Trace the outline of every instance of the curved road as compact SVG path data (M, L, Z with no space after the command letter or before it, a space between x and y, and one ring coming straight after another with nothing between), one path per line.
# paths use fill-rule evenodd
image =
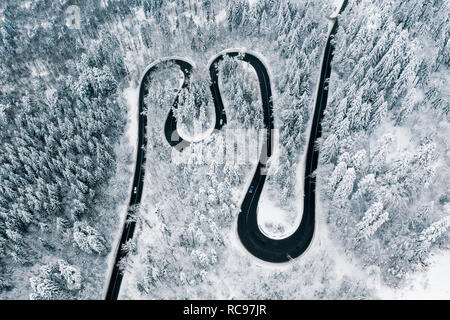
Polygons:
M301 255L308 247L311 242L314 232L315 220L315 185L316 179L313 173L317 169L318 159L318 151L314 148L316 140L322 135L321 122L327 102L328 92L326 81L330 76L331 70L330 66L334 48L330 41L337 30L337 22L334 18L334 23L326 43L320 76L318 90L309 140L306 158L304 189L304 208L301 222L297 230L289 237L277 240L269 238L262 233L257 224L257 209L259 200L266 178L265 172L267 160L271 157L273 146L272 138L273 120L273 106L269 75L263 63L253 54L238 52L227 52L216 57L211 63L209 69L212 82L210 87L215 107L216 118L215 129L219 130L225 125L227 120L218 84L218 72L217 65L225 55L233 57L240 55L242 60L248 62L255 70L259 81L266 133L266 138L263 142L258 164L250 185L242 204L238 219L238 234L242 243L247 250L257 258L270 262L286 262ZM157 63L149 67L141 80L139 92L139 127L138 148L133 186L127 219L130 215L134 206L139 204L142 196L146 145L146 131L147 117L144 111L144 98L148 93L148 86L151 80L151 73L157 70L161 63ZM123 275L118 268L118 263L126 254L120 249L133 235L136 223L132 221L125 224L113 268L106 296L107 301L117 299ZM173 114L173 109L178 107L178 94L167 116L164 127L165 137L169 144L180 152L191 143L182 139L178 133L176 119ZM184 75L183 88L188 85L193 66L188 62L181 59L167 59L160 62L170 62L179 66ZM348 0L344 0L339 13L343 11L347 5Z
M150 66L144 74L140 83L139 94L138 144L134 177L132 189L126 221L118 247L106 295L106 300L116 300L118 296L123 276L118 264L121 259L126 256L125 252L121 250L122 245L132 238L135 228L135 222L131 218L134 207L140 203L142 197L144 176L145 155L147 143L146 130L147 120L147 116L145 112L145 106L144 99L148 92L149 85L151 81L151 74L157 70L163 63L173 63L179 66L184 76L182 88L187 86L190 78L190 74L192 70L192 65L187 61L180 59L165 59ZM180 137L176 129L176 121L171 108L165 122L164 131L166 139L171 145L181 151L189 143ZM172 107L177 108L178 98L178 94Z
M272 239L263 234L257 223L257 211L259 199L266 179L265 175L261 174L261 170L265 169L265 160L262 154L246 195L241 206L241 211L238 217L238 235L245 248L256 257L262 260L275 263L286 262L301 255L309 246L314 235L315 219L315 188L316 178L313 174L317 168L319 152L315 147L315 143L321 136L322 130L321 123L327 103L328 93L328 87L325 80L329 79L331 71L331 63L334 48L330 41L337 31L338 24L335 18L328 38L324 53L311 129L306 157L304 188L304 202L302 219L299 226L294 233L284 239ZM256 70L260 82L264 111L265 127L273 129L272 118L272 110L269 79L264 68L249 61ZM271 134L269 129L267 141L267 159L271 154ZM339 13L343 11L347 5L348 0L344 0ZM271 120L269 124L265 123L267 119ZM266 104L263 103L266 98Z

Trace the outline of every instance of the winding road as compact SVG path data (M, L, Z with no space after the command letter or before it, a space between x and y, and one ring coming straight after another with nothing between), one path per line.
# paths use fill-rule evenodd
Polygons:
M253 255L262 260L270 262L285 262L300 256L309 246L313 238L315 223L315 187L316 179L313 173L316 169L318 164L318 152L315 148L315 143L322 133L321 122L327 102L328 92L326 81L330 76L333 47L331 40L337 30L337 21L334 17L333 25L328 37L324 53L312 123L307 150L305 171L304 192L304 206L302 219L298 228L292 235L283 239L272 239L263 234L257 225L257 212L259 199L266 179L265 171L267 160L271 157L273 148L272 134L273 124L273 106L270 79L264 64L255 56L249 53L233 51L220 54L210 63L209 68L212 83L210 87L214 103L216 116L215 129L219 130L226 124L227 120L219 88L217 64L227 55L231 57L239 56L240 59L250 64L255 70L259 80L266 138L263 142L258 163L249 188L242 203L237 224L239 238L246 249ZM145 107L144 98L148 93L148 89L152 73L158 69L162 63L173 63L179 66L184 76L182 88L188 86L193 66L186 60L175 58L168 58L156 62L149 66L145 72L140 83L139 92L139 123L138 146L134 179L127 218L116 254L115 261L106 295L106 300L117 300L123 275L119 268L118 263L127 254L119 248L134 236L135 222L130 218L133 212L133 208L141 202L143 188L145 153L147 143L146 132L147 117L144 111ZM172 110L178 107L178 95L167 115L164 127L164 134L168 144L181 152L191 143L181 138L177 130L177 123ZM344 0L339 13L343 11L347 5L348 0Z
M315 226L315 190L316 178L313 173L317 169L319 153L315 145L316 140L321 137L322 130L321 123L327 103L328 93L328 86L325 80L330 78L331 68L331 63L334 48L330 41L337 31L338 25L336 19L333 19L333 25L328 37L324 53L312 123L308 144L305 164L304 195L303 215L299 226L294 233L284 239L272 239L263 234L257 224L257 212L259 199L265 182L266 176L260 173L265 167L265 159L261 156L249 188L241 206L241 211L238 217L238 235L245 248L254 256L265 261L278 263L286 262L299 256L308 249L313 237ZM272 119L272 110L269 79L264 68L249 61L256 70L260 82L264 113L265 128L273 128ZM271 133L268 129L267 147L267 158L271 156ZM339 14L347 7L348 0L344 0ZM264 104L265 99L269 107ZM271 120L268 125L266 119Z
M147 95L152 73L158 70L162 64L168 64L172 63L178 65L184 76L182 88L186 87L189 82L192 66L188 61L180 59L169 59L160 60L150 65L144 73L140 83L138 107L139 107L138 124L138 136L136 162L132 190L126 220L124 225L120 242L116 250L116 255L106 295L106 300L116 300L118 296L123 275L119 267L119 262L127 253L120 249L128 241L132 239L136 224L132 217L135 207L140 203L143 190L145 159L147 140L147 133L146 129L147 121L147 116L145 112L145 103L144 99ZM165 122L164 129L165 136L170 145L181 152L189 143L180 137L176 128L176 120L171 107ZM176 108L178 103L178 94L173 104L173 108Z

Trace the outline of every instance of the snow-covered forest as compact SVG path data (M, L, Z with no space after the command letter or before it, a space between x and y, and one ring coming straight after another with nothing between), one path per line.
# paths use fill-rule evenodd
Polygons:
M365 268L378 267L383 287L401 288L416 271L426 269L431 253L448 248L450 222L449 173L449 8L446 0L392 1L351 0L339 19L326 112L322 125L323 135L318 144L321 159L318 168L318 234L310 250L300 258L279 267L256 261L240 244L236 234L236 220L242 198L257 161L257 152L250 153L246 163L232 163L219 160L226 136L224 131L198 136L214 127L214 107L209 89L208 60L226 48L246 49L259 55L271 74L275 124L279 138L268 169L267 198L293 222L301 214L302 184L297 175L308 139L308 129L331 15L341 2L329 0L80 0L75 3L79 11L79 27L67 22L71 1L27 0L4 0L0 5L0 280L0 299L102 299L128 204L136 149L137 119L136 89L147 65L158 59L170 56L184 57L196 63L189 86L179 91L179 106L174 112L183 136L197 141L181 153L169 147L162 133L165 118L182 83L182 73L174 65L165 65L153 76L145 102L148 116L144 195L132 218L138 223L134 237L121 249L129 254L119 263L125 275L119 299L239 298L283 299L341 299L378 297L377 289L367 285ZM226 58L219 64L219 80L230 129L258 129L262 127L262 108L256 71L238 58Z
M392 2L380 1L362 1L351 4L339 23L340 27L335 38L336 52L332 66L333 73L330 80L332 94L323 123L324 135L320 150L322 167L317 174L322 183L329 226L348 252L358 257L363 265L376 265L381 269L384 280L391 285L396 285L413 271L424 267L433 248L445 248L449 243L450 211L449 196L450 189L449 152L450 120L449 107L449 4L445 0Z
M91 11L91 21L86 21L82 30L69 30L64 21L64 6L58 2L46 1L5 1L0 5L0 86L0 141L1 145L0 170L0 288L3 298L62 298L91 298L98 297L103 287L105 264L105 255L112 245L107 235L119 229L118 212L104 212L99 203L104 200L114 205L113 193L109 196L105 194L104 186L115 173L117 142L124 129L126 112L121 96L121 89L128 73L121 53L116 50L120 40L105 29L95 28L103 22L95 17L106 17L106 14L94 13L96 9L91 2L85 7ZM61 276L69 281L67 272L76 272L76 285L63 285L49 275L58 263ZM81 270L90 265L90 271Z

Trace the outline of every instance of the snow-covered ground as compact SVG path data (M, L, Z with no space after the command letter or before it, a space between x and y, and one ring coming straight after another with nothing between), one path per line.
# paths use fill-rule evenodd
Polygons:
M450 264L450 249L445 249L443 250L437 251L430 257L428 268L424 271L415 273L407 282L405 286L399 289L393 289L386 286L380 285L377 286L377 295L383 299L396 299L419 300L432 300L436 299L441 300L450 300L450 275L448 267Z
M289 213L274 204L275 203L268 198L267 190L265 189L262 193L258 208L258 215L257 217L259 229L267 236L273 239L279 239L284 238L290 235L296 229L294 224L288 220Z
M427 271L418 273L413 277L410 285L402 291L400 295L397 295L398 298L407 299L443 299L450 300L450 274L449 270L450 260L450 250L437 251L430 259L430 266Z

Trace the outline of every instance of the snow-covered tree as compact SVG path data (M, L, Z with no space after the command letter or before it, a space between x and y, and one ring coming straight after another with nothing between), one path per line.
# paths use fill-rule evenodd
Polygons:
M383 211L383 204L380 202L374 202L364 214L363 218L357 225L358 232L360 237L367 238L371 237L381 226L384 223L388 220L389 216L387 212Z
M83 251L87 253L105 254L106 250L105 240L103 236L96 230L85 222L78 222L78 221L74 224L73 231L73 237L76 245Z

